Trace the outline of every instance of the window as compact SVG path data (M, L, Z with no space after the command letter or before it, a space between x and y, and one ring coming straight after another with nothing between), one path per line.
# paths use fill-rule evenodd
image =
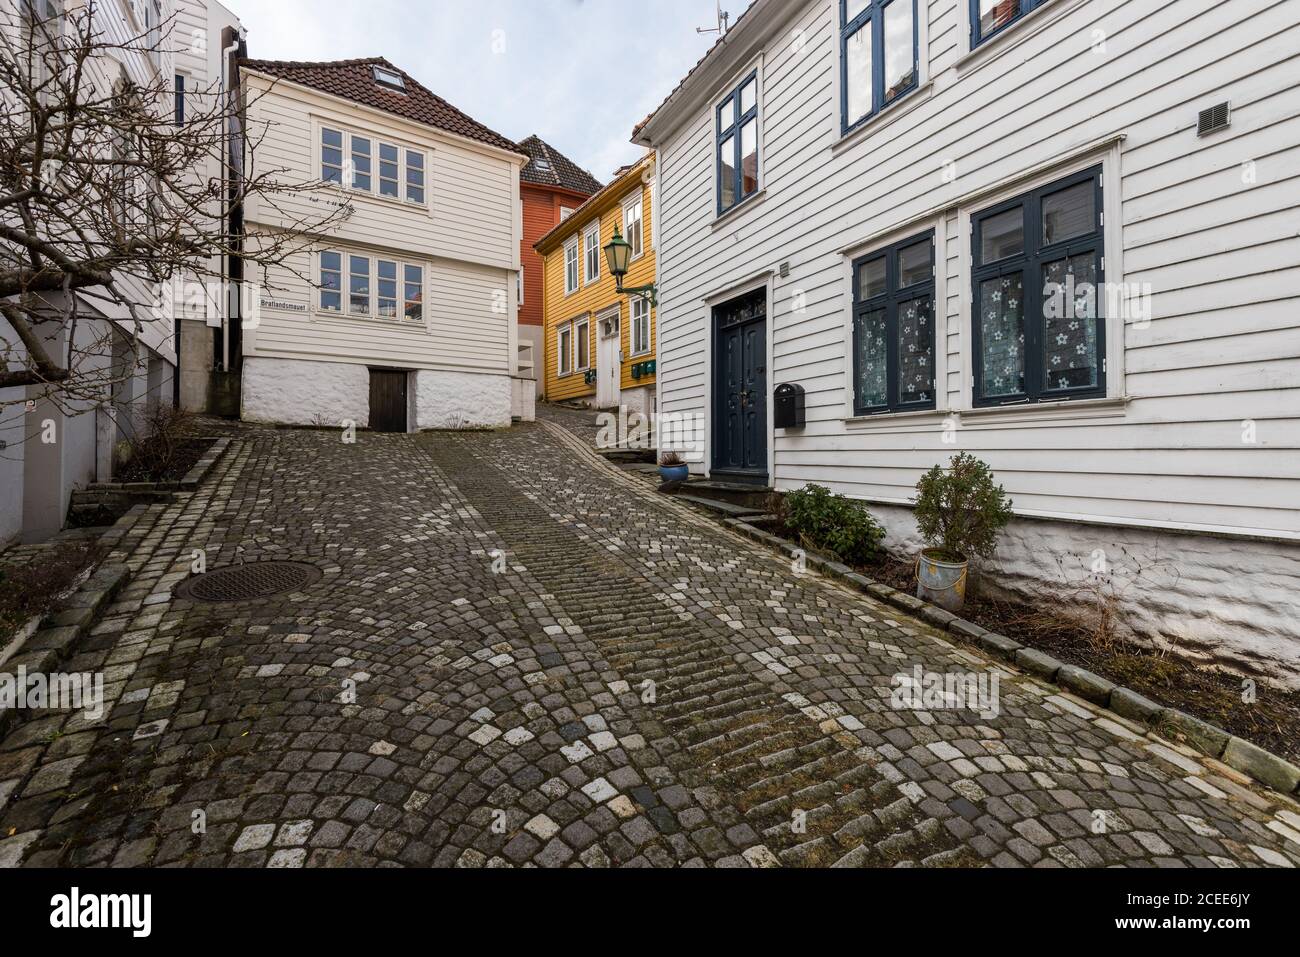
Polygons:
M179 127L184 125L185 121L185 105L186 77L181 74L176 74L174 80L174 117L175 125Z
M634 260L640 257L644 251L643 204L642 196L638 195L634 200L626 204L623 211L624 219L625 239L631 246L630 258Z
M844 132L850 131L918 86L918 32L915 0L840 0L842 13L841 46L842 114Z
M935 408L934 238L932 232L903 241L855 261L853 270L854 298L853 328L854 412L859 415L931 409Z
M423 205L425 200L425 154L407 149L406 154L407 165L406 186L406 198L408 202Z
M641 297L633 297L631 312L632 320L632 349L633 355L642 355L651 351L651 311L649 301Z
M577 239L573 239L564 246L565 270L565 294L569 295L577 291L579 287L579 252Z
M717 108L717 150L718 210L719 216L755 193L758 188L758 126L759 122L758 79L755 71Z
M346 264L348 316L358 318L374 318L415 323L423 323L424 266L386 258L378 258L335 251L323 251L319 254L320 290L319 309L323 312L342 313L343 277Z
M349 256L349 311L352 316L368 316L370 312L370 259L362 256Z
M590 284L599 280L601 251L600 242L600 224L598 220L589 226L584 234L584 284Z
M1101 305L1104 276L1101 168L1093 168L979 213L973 219L973 308L974 404L993 405L1105 396L1105 331ZM1042 303L1042 310L1026 309L1029 303Z
M561 326L558 332L558 375L562 376L569 375L572 371L572 325Z
M322 170L321 179L326 182L343 184L343 132L323 127L321 134L322 150Z
M517 306L523 306L525 302L525 297L524 270L521 268L517 273Z
M405 265L404 299L404 314L407 321L419 323L423 321L423 267L416 265Z
M371 191L371 170L372 149L371 140L353 135L351 139L352 187L366 192Z
M998 33L1030 11L1045 4L1049 0L970 0L971 36L971 49Z
M401 91L405 91L405 85L404 78L401 74L383 67L376 65L374 68L374 76L377 83L386 87Z
M588 320L584 318L575 323L574 332L576 343L576 350L577 362L576 371L585 371L590 368L590 325Z
M336 252L321 252L320 257L320 307L321 311L341 312L341 291L342 287L341 276L341 254Z
M378 314L380 318L396 319L398 312L398 264L392 261L378 260L376 269L377 282Z
M397 146L381 143L379 149L379 195L395 198L399 198L399 162L400 152Z
M560 221L562 222L566 220L574 213L574 209L562 206L560 209Z
M407 202L425 206L427 159L426 154L418 150L404 149L394 144L379 142L375 138L328 127L321 127L321 177L323 181L342 185L346 183L353 190L374 195L377 187L378 195L398 199L404 195Z

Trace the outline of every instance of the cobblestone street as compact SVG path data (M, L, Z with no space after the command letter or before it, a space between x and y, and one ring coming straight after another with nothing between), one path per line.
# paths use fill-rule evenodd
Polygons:
M657 493L647 481L603 463L575 436L593 416L545 413L552 420L493 434L368 435L343 445L337 432L243 430L198 493L148 509L113 559L130 564L135 576L66 670L104 672L111 709L100 721L62 714L21 723L0 746L0 865L9 866L816 866L1295 866L1300 863L1300 823L1293 806L1223 766L1141 735L1135 725L991 661L921 623L790 563ZM314 564L324 576L298 593L233 605L204 604L174 595L200 548L209 569L276 559ZM919 666L929 672L999 672L1001 709L995 718L963 710L901 710L891 707L892 679Z

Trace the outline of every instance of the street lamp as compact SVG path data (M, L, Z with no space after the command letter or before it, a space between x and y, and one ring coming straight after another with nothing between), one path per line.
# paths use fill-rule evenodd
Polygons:
M657 288L654 284L632 287L623 287L623 280L628 271L631 259L632 247L622 236L616 224L612 240L604 249L609 270L616 280L618 294L637 295L649 301L652 307L657 307Z

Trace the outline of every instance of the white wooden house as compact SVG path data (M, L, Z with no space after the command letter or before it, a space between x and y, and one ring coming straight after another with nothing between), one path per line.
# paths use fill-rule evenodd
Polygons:
M921 472L963 450L987 460L1014 500L1016 517L987 572L990 583L1022 595L1065 601L1098 583L1117 597L1134 632L1220 664L1300 682L1300 70L1300 25L1294 4L1272 0L758 0L634 135L659 153L659 393L664 413L702 416L707 435L696 473L790 490L814 481L869 502L903 554L918 546L909 504ZM806 390L806 426L775 429L771 396L781 383Z
M267 277L245 277L259 286L253 314L242 317L242 414L246 420L334 427L346 422L386 431L510 425L512 417L512 383L518 360L516 315L521 232L519 173L530 157L517 145L460 112L384 59L314 63L248 60L241 63L254 171L282 170L287 182L324 181L329 190L249 201L244 212L251 233L322 220L329 210L342 210L303 252Z

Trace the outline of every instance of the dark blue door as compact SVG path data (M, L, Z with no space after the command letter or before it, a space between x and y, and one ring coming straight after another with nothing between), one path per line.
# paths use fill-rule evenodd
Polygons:
M767 477L766 290L759 291L715 308L713 472L718 479L765 484Z

